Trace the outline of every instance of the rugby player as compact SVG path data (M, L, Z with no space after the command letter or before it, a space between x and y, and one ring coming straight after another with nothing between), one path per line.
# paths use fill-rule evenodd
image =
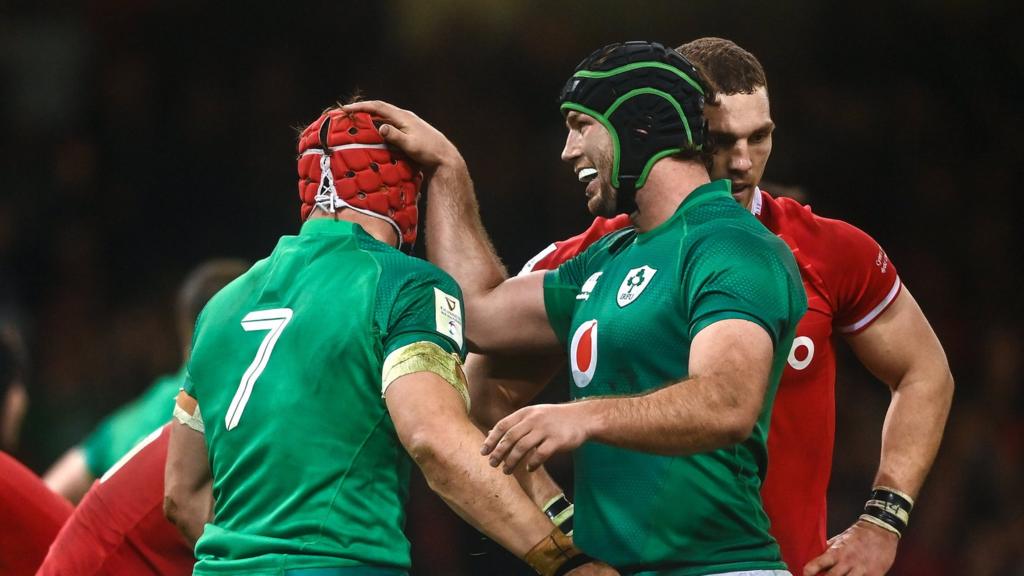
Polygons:
M299 187L304 223L298 236L283 236L272 254L214 297L199 318L184 386L177 399L167 455L165 512L189 541L197 541L195 574L401 575L410 569L409 544L402 531L411 462L418 463L431 487L461 516L543 574L617 574L587 557L534 505L514 480L489 467L478 451L484 437L467 418L468 396L460 359L464 354L461 292L453 280L431 264L401 253L416 240L419 175L406 160L388 150L370 116L331 108L305 129L298 142Z
M769 461L762 499L784 559L792 571L805 574L861 572L869 576L884 574L893 563L901 531L906 527L909 512L935 457L951 404L953 380L942 348L923 313L882 248L868 234L845 222L821 217L790 199L775 198L759 187L772 147L772 121L765 73L757 58L731 41L718 38L702 38L679 47L680 53L702 68L719 90L718 98L704 109L716 148L710 170L712 178L729 178L734 198L790 246L798 262L809 308L799 325L777 394L768 437ZM884 428L881 455L870 500L887 502L898 514L888 515L876 504L868 503L864 515L842 534L826 541L826 495L832 463L835 428L835 393L836 368L834 335L844 339L864 366L893 390ZM529 400L546 384L557 365L519 362L515 366L472 355L466 367L472 386L475 413L490 425ZM567 240L554 243L530 260L520 273L552 269L576 256L605 234L630 225L625 214L609 218L597 218L587 231ZM524 486L533 486L538 500L557 501L561 491L540 469ZM524 375L524 363L533 373Z
M195 318L212 295L248 268L248 262L231 259L215 259L202 264L187 275L178 292L176 307L177 330L183 362L178 372L160 376L137 398L108 416L78 445L68 450L44 475L44 480L50 488L74 503L78 502L97 478L101 477L125 454L156 429L167 422L177 393L181 386L190 349Z
M41 576L112 574L155 575L167 576L191 574L194 561L192 548L163 514L164 473L169 433L166 426L183 376L161 378L139 399L109 416L80 447L72 450L58 469L66 487L89 480L91 487L56 537L40 569ZM215 259L204 262L187 275L178 293L177 308L178 331L184 359L188 359L196 318L211 297L249 267L249 262L233 259ZM112 453L122 451L122 458L108 465L106 461ZM124 449L125 443L141 433L145 435L134 445ZM91 483L92 470L102 470L99 481Z
M72 506L65 499L49 490L38 476L5 451L14 449L28 400L24 382L25 361L16 332L6 327L0 327L0 430L4 431L0 448L0 574L12 576L30 576L36 572L54 538L72 511Z
M427 225L429 258L457 278L466 295L469 339L479 352L549 351L565 345L573 359L573 403L528 407L498 422L481 449L493 465L511 473L522 462L534 469L555 452L574 450L577 500L574 541L581 549L630 574L787 574L757 495L766 457L767 422L775 389L806 303L795 261L787 246L730 197L728 181L710 182L702 152L705 133L702 105L713 94L697 69L673 50L648 41L609 45L582 61L560 97L569 132L562 158L588 179L588 208L597 215L629 214L634 227L602 238L579 257L546 274L532 274L507 280L481 225L469 173L457 149L444 136L412 114L381 102L355 104L345 109L380 114L388 123L380 132L419 163L434 167Z

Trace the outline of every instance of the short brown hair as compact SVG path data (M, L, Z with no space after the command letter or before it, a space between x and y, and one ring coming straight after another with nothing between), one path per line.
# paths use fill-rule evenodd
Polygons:
M179 334L185 347L190 344L196 319L209 300L224 287L251 267L247 260L224 258L208 260L190 272L183 282L179 290L177 300L177 318Z
M765 73L761 64L754 55L729 40L715 37L703 37L677 47L677 51L694 64L700 67L720 94L725 95L754 93L760 87L768 88Z

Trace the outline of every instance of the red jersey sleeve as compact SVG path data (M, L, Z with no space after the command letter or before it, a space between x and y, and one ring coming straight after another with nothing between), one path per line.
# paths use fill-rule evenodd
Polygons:
M886 253L872 237L856 227L845 222L823 218L820 222L824 233L817 235L816 240L826 244L821 252L826 257L825 261L817 263L818 269L823 271L823 279L833 300L835 330L844 334L858 333L870 325L895 300L901 288L901 282L896 270Z
M621 214L611 219L600 217L596 218L589 228L581 234L563 241L554 242L528 261L518 275L524 275L534 271L551 270L581 253L593 243L609 233L626 227L630 225L629 215Z

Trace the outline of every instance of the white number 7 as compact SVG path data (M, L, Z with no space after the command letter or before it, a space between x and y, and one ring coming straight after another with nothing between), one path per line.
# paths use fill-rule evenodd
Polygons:
M225 417L226 429L231 430L237 426L251 394L253 385L265 369L275 346L284 329L292 318L292 310L288 308L274 309L250 312L242 319L241 324L246 332L264 330L269 331L262 341L252 362L243 375L238 388Z

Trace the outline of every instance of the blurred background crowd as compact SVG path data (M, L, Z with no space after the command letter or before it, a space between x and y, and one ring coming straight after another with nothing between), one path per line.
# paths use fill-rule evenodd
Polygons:
M871 233L886 249L943 342L958 386L942 449L916 508L892 574L914 576L1024 574L1024 317L1021 206L1019 194L1024 58L1020 3L971 0L846 3L797 0L758 2L403 0L370 2L212 3L189 0L0 1L0 323L20 330L30 355L30 409L16 456L40 472L110 411L180 364L173 314L174 290L186 271L204 259L221 255L257 260L270 252L278 236L299 230L294 128L312 121L324 107L357 91L412 109L444 131L463 151L475 179L485 223L511 271L553 240L577 233L588 224L581 185L558 159L565 133L554 99L578 60L606 42L646 38L674 45L708 34L730 38L757 55L766 68L777 131L766 179L799 195L821 215L843 218ZM837 446L830 501L833 533L855 520L872 484L888 391L848 357L839 359ZM418 575L499 571L500 555L477 556L479 539L418 484L409 521Z

